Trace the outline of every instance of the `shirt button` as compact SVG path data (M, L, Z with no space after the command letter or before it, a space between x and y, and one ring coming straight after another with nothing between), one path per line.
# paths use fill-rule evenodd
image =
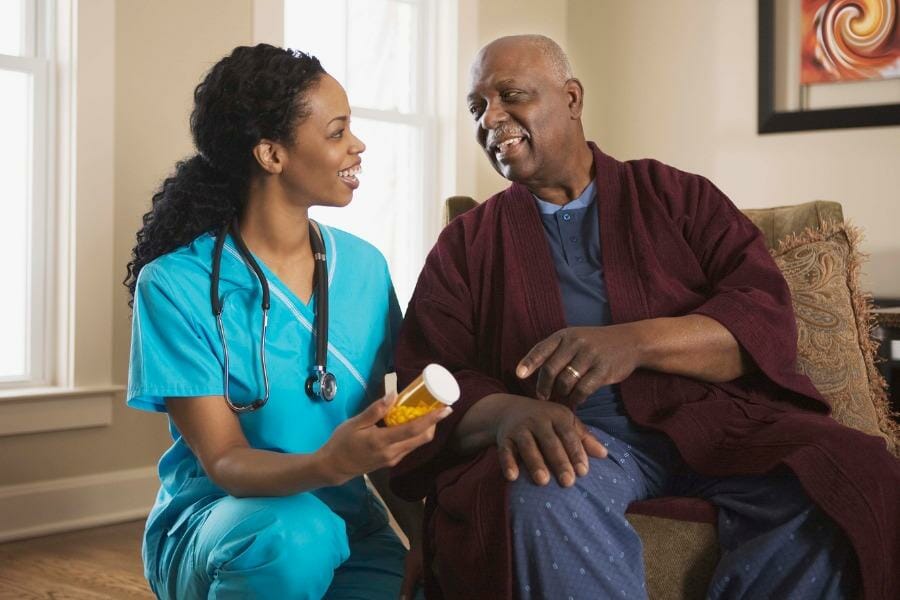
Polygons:
M564 221L570 221L571 219L571 215L568 213L564 213L563 218Z
M577 242L578 240L579 239L575 236L571 236L573 237L570 237L570 241L573 242Z
M583 257L580 257L580 256L576 258L576 261L580 263L584 262L584 261Z

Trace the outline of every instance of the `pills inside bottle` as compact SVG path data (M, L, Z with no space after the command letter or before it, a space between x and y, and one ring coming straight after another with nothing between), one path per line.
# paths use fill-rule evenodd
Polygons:
M453 404L460 397L460 391L458 383L452 373L442 366L433 363L426 366L420 375L398 394L397 401L385 417L383 421L389 426L400 425L430 412Z

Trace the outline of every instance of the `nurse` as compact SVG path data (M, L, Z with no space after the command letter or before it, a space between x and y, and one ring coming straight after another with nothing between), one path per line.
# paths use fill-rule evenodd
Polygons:
M384 258L374 247L350 234L307 219L312 205L344 206L351 201L365 145L350 132L350 111L345 91L312 56L267 45L237 48L213 67L195 90L190 126L198 154L178 164L153 197L151 210L145 214L125 279L133 300L133 328L127 401L134 408L168 413L172 444L159 461L160 490L146 526L143 548L145 575L159 598L391 598L410 594L421 573L421 505L401 503L384 484L384 470L433 437L435 424L450 412L435 413L391 429L377 426L391 402L381 395L401 316ZM307 392L305 384L317 359L315 331L327 319L327 367L339 383L332 401ZM412 542L409 556L389 525L385 508L367 488L363 475L368 474ZM223 236L216 292L211 291L217 236ZM329 300L313 286L322 243L326 262L319 272ZM269 287L268 333L264 336L262 305L264 284ZM221 330L210 304L221 302Z

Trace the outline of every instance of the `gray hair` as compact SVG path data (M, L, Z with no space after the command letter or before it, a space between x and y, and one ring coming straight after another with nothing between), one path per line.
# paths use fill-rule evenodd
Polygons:
M574 77L572 66L564 50L552 39L546 36L538 34L523 34L501 37L491 42L482 48L479 55L489 47L499 43L517 43L538 51L550 66L554 77L562 83Z

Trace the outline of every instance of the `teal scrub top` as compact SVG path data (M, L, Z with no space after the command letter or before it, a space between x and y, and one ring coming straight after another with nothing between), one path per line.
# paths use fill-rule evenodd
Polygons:
M326 248L329 288L328 368L338 379L338 394L331 403L309 399L304 389L315 358L314 330L315 296L307 306L257 258L269 282L271 303L265 351L271 392L265 407L239 416L243 432L253 448L292 453L313 453L321 447L340 423L355 415L383 394L383 377L390 367L401 315L384 257L372 245L343 231L320 225ZM166 411L164 398L223 395L223 350L210 302L210 281L214 236L205 233L190 243L147 264L139 273L134 300L127 405L149 411ZM228 237L222 255L219 293L224 305L222 316L229 350L229 393L234 404L248 403L264 394L259 349L262 321L260 283ZM210 480L170 419L169 427L173 443L159 461L160 490L147 522L144 545L145 562L157 563L164 536L178 535L179 527L209 503L227 495ZM358 538L387 524L385 510L368 489L361 476L342 485L312 491L345 521L350 539Z

